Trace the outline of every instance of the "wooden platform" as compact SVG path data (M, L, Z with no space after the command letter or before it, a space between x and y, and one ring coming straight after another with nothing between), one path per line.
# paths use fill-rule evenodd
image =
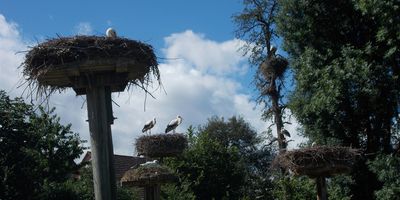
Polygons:
M112 59L105 59L101 60L90 60L82 62L69 63L57 66L53 66L51 69L40 75L38 79L41 84L46 85L62 87L72 87L77 95L81 95L86 94L86 88L90 88L91 86L98 85L110 86L112 92L119 92L124 90L129 81L143 78L145 74L149 72L149 68L136 62L132 59L120 59L116 60Z

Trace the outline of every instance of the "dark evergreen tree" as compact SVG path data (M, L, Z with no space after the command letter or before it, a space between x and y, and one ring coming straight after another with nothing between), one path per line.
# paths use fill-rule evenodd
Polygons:
M290 108L304 127L304 135L321 144L336 144L364 149L366 157L357 166L352 176L355 180L352 190L352 199L374 199L374 191L381 186L376 177L366 166L366 160L373 159L379 151L389 154L393 152L393 137L398 130L394 125L398 120L400 85L399 79L400 73L400 36L398 32L400 25L399 1L394 0L376 1L363 1L341 0L337 1L307 0L298 1L290 0L281 0L277 21L279 33L283 38L285 50L289 53L296 80L296 88L290 100Z

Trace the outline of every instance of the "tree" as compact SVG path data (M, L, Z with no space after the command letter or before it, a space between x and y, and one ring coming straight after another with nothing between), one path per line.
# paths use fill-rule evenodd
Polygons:
M254 153L257 149L256 145L260 143L260 139L257 135L257 132L241 117L237 117L233 116L226 121L223 117L221 118L214 116L209 118L207 123L203 126L199 128L199 134L208 133L210 137L214 139L224 146L227 147L236 147L239 151L242 156L249 156Z
M399 8L400 2L389 0L384 1L342 0L338 1L306 0L299 1L289 0L281 0L277 19L278 31L282 37L285 49L289 54L296 81L296 87L294 93L291 97L289 107L303 126L305 135L313 141L317 141L321 144L336 144L363 149L367 157L358 164L355 171L352 175L355 180L352 190L353 199L374 199L374 191L381 186L376 177L366 166L366 160L373 159L377 152L382 151L386 154L393 152L392 137L395 131L394 122L399 120L399 92L400 50L398 46L400 39L398 32L400 25Z
M197 199L220 199L224 198L235 199L240 199L242 189L241 187L245 177L245 169L243 164L240 159L240 155L237 148L233 147L226 148L217 141L213 139L206 133L205 133L198 136L195 140L194 144L185 152L180 161L177 162L174 167L184 181L190 184L190 187Z
M251 199L263 197L266 198L270 195L270 191L268 189L272 188L271 182L268 178L270 174L271 163L274 156L274 149L267 145L262 144L263 139L258 136L256 131L252 128L250 124L241 117L236 117L234 116L225 121L225 119L216 116L209 118L207 123L199 128L199 135L207 133L210 137L227 148L237 148L239 152L241 161L244 163L246 171L246 176L245 176L243 193Z
M78 158L83 152L82 142L77 133L70 131L71 125L64 126L59 123L60 119L54 114L54 108L49 112L45 112L40 106L37 113L32 106L25 103L20 98L10 99L4 91L0 91L0 197L5 200L10 199L40 199L46 191L45 186L64 182L69 179L70 174L79 167L75 164L74 159Z
M91 200L95 199L93 184L93 175L91 163L86 165L82 166L83 167L79 170L80 174L80 178L76 180L70 180L60 185L59 187L67 188L73 191L73 193L77 196L76 200ZM135 200L139 199L138 191L133 188L125 187L120 186L122 185L117 185L117 191L116 200ZM51 198L54 199L60 199L58 198ZM62 195L59 196L62 197Z
M278 9L278 0L243 0L244 8L242 12L234 16L234 21L237 25L236 36L237 37L246 41L246 43L243 47L244 53L250 55L250 63L258 67L254 78L254 82L259 93L260 94L256 101L260 104L265 105L263 117L266 121L273 117L273 121L276 126L278 146L280 151L285 151L288 142L282 132L284 127L283 118L283 114L285 106L282 102L283 94L282 90L285 78L284 76L287 69L288 63L285 58L276 54L276 47L271 46L272 41L277 38L275 20Z
M175 159L170 159L166 162L172 169L176 170L180 178L180 183L176 187L180 191L188 195L188 199L192 194L198 199L239 199L243 198L254 199L259 198L268 199L271 195L270 188L272 187L267 176L272 158L272 150L261 145L257 134L243 118L233 117L225 121L224 118L211 117L205 125L201 126L197 129L190 127L188 131L188 138L189 144L182 156Z
M277 174L278 178L274 183L275 186L273 190L273 195L274 199L285 200L298 200L311 199L315 199L316 193L315 194L314 184L310 179L304 176L300 177L291 177L285 176L281 174Z
M372 171L378 175L378 179L383 183L383 187L379 190L375 192L376 198L382 200L398 200L400 192L400 157L393 155L386 155L380 154L375 160L368 162L369 167Z

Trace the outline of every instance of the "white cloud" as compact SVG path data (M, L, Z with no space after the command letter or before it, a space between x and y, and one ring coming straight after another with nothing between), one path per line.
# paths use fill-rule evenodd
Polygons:
M113 105L114 114L117 119L112 127L115 153L132 155L134 151L134 140L142 134L141 130L145 122L155 116L157 117L157 124L152 133L158 133L163 132L168 122L179 114L183 117L183 123L177 128L177 132L185 132L190 125L204 124L208 118L214 115L221 116L228 118L234 115L240 115L247 121L259 132L266 130L268 124L260 120L261 111L252 109L257 105L250 101L250 95L241 93L243 85L234 79L234 75L247 73L247 67L244 59L236 50L241 41L233 40L222 42L213 41L191 31L172 34L165 38L165 45L163 57L180 59L168 59L159 65L162 79L167 95L160 89L153 93L156 98L147 97L146 111L143 110L144 102L144 92L137 88L127 92L113 94L113 99L120 107ZM28 44L21 39L17 24L6 21L5 17L0 14L0 64L0 89L13 92L12 96L21 95L22 89L15 89L15 86L22 75L18 68L23 59L23 55L15 52L27 49ZM88 140L89 146L89 129L86 121L87 117L86 105L83 97L76 97L72 89L60 94L54 94L50 100L50 104L57 107L57 112L63 123L72 123L72 129L80 134L82 138ZM292 134L295 132L288 129Z
M163 50L167 58L177 59L174 62L186 61L187 64L203 72L218 74L234 73L241 72L242 74L246 73L248 67L244 62L247 58L242 56L238 49L244 42L240 40L236 39L231 40L220 43L205 38L204 34L198 34L194 33L190 30L187 30L186 32L172 34L164 39L168 48Z
M0 67L1 71L0 76L0 89L16 94L16 88L20 79L21 70L18 68L23 60L24 55L20 52L27 49L27 43L23 42L20 36L17 23L12 22L8 22L4 16L0 14Z
M90 35L94 32L93 31L91 24L88 22L80 22L79 24L74 27L74 32L78 35Z
M115 114L118 119L115 124L114 129L114 135L118 134L120 137L115 137L114 144L124 151L130 148L132 149L129 153L133 153L133 143L135 138L141 135L140 130L145 122L153 118L153 116L157 117L157 124L152 133L163 132L168 122L179 114L183 117L183 124L177 128L177 132L184 132L191 125L197 126L206 122L209 117L216 115L221 117L228 118L234 115L240 115L247 121L260 133L266 130L270 123L260 120L261 111L253 109L257 106L251 100L250 95L239 92L243 85L229 75L244 66L242 65L243 59L236 50L236 46L240 41L232 40L219 43L205 38L203 35L194 33L190 30L185 32L172 34L165 39L166 45L163 51L167 58L180 58L178 59L168 59L163 63L159 65L163 83L167 96L161 91L154 92L156 99L147 99L146 112L143 111L144 93L136 89L131 93L121 93L117 98L116 94L114 100L122 107L114 107ZM297 138L295 131L297 123L292 123L294 124L286 127L292 134L293 138ZM230 48L226 48L227 44L231 44ZM219 52L217 57L213 52ZM291 143L292 148L297 143ZM127 99L130 99L127 104Z

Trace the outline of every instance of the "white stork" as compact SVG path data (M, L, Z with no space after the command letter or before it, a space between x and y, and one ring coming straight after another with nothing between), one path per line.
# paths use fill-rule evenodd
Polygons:
M314 141L311 145L311 147L316 147L317 145L318 144Z
M149 131L150 135L151 133L151 129L155 126L156 122L156 118L154 117L153 119L145 123L145 124L142 130L143 133Z
M148 161L144 163L140 164L140 166L147 166L145 167L153 166L157 166L158 164L158 160L154 160L152 161Z
M180 125L182 121L182 117L178 115L176 119L171 120L169 124L168 124L166 129L165 132L166 133L170 132L172 129L174 134L175 133L175 129L176 129L178 125Z
M117 36L116 31L112 28L108 28L106 31L106 36L110 38L116 38Z

